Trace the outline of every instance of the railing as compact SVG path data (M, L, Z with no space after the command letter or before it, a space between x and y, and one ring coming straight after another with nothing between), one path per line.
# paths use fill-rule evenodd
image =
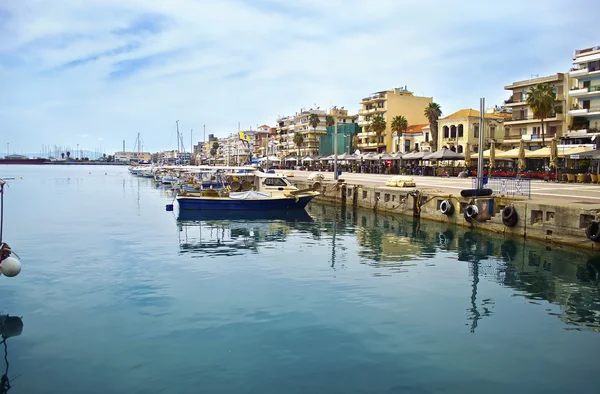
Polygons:
M507 122L517 121L528 120L539 120L539 119L532 115L530 115L526 116L517 114L513 114L513 118L507 120ZM552 120L552 119L557 117L557 115L563 115L560 113L554 113L556 114L551 114L548 118L543 119L545 120Z
M493 190L494 194L502 195L521 196L525 196L531 199L531 179L525 178L513 178L491 177L483 177L483 187ZM473 177L472 184L472 188L475 190L478 186L478 179Z

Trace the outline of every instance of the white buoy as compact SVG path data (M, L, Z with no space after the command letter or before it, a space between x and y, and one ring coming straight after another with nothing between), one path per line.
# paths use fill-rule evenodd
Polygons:
M15 277L20 273L21 269L21 264L19 260L13 257L8 257L0 262L0 270L5 276L10 277Z

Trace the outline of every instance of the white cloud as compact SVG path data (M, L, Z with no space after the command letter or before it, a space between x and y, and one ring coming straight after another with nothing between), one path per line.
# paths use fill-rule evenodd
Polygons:
M80 134L101 135L108 150L118 150L123 139L132 142L140 131L150 151L175 146L174 128L177 118L185 135L193 128L197 137L205 123L208 133L224 135L236 130L238 121L245 127L274 123L275 116L315 105L325 108L331 103L356 110L362 96L378 90L406 85L416 93L434 97L447 114L463 107L477 107L479 96L486 96L489 104L498 103L506 96L502 86L534 74L547 74L568 70L572 49L598 44L585 37L596 37L592 24L571 25L584 14L593 16L600 6L592 1L507 1L503 3L440 0L425 2L387 0L371 3L362 1L280 0L217 1L175 0L100 0L47 2L26 0L0 5L0 33L4 38L0 43L0 70L3 85L0 97L0 130L11 130L11 143L25 151L41 144L76 144Z

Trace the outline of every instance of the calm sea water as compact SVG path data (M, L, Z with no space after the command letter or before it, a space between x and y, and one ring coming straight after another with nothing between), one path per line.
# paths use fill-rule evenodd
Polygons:
M11 381L10 393L524 393L596 392L600 358L600 298L598 280L599 260L541 244L506 239L441 224L311 204L306 214L262 218L189 215L178 220L177 213L164 211L172 197L149 180L131 177L126 169L112 167L0 166L0 177L14 177L5 193L5 239L22 258L23 272L16 278L0 277L1 313L22 317L23 333L5 339L6 357L0 368Z

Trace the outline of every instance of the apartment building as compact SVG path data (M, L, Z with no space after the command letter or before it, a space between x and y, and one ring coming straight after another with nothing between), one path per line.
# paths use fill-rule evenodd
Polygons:
M569 125L569 128L563 140L564 144L596 143L596 138L600 133L600 46L597 46L574 51L573 58L573 68L569 71L570 83L569 97L573 100L568 113L573 118Z
M390 90L380 91L362 99L361 103L361 108L358 113L359 117L358 125L362 127L362 132L358 134L358 149L365 151L374 151L383 148L388 152L394 152L397 146L393 138L391 127L391 123L393 118L398 115L403 115L407 120L409 124L424 124L429 121L424 114L424 110L432 101L432 97L426 97L416 96L405 87ZM377 140L376 134L370 129L370 125L374 116L381 115L386 122L386 129L382 136Z
M540 83L548 84L553 87L556 98L554 110L550 117L544 120L544 129L545 139L548 141L556 137L560 138L567 133L568 125L568 118L567 111L569 107L568 87L569 83L569 75L558 73L553 75L515 82L503 88L511 92L509 99L505 101L505 107L512 109L512 117L505 122L504 144L508 148L516 146L523 140L528 148L534 150L542 146L541 124L540 120L534 117L532 110L526 103L527 93L530 88Z
M472 109L462 109L456 112L438 120L438 149L445 147L459 153L464 153L468 144L473 152L478 152L481 114L479 111ZM504 116L493 114L484 114L485 128L484 142L487 148L493 139L498 143L502 143L504 139L503 124Z
M320 108L307 110L303 109L293 116L288 116L277 119L277 142L278 152L281 156L285 155L296 154L299 152L300 156L310 156L319 154L319 145L320 137L326 135L327 131L326 122L326 117L329 115L336 117L339 124L356 123L358 115L349 114L347 110L334 106L329 111L321 110ZM304 138L302 146L298 148L294 142L294 136L296 132L300 133ZM318 115L319 121L318 125L314 127L310 125L310 118L312 114Z

